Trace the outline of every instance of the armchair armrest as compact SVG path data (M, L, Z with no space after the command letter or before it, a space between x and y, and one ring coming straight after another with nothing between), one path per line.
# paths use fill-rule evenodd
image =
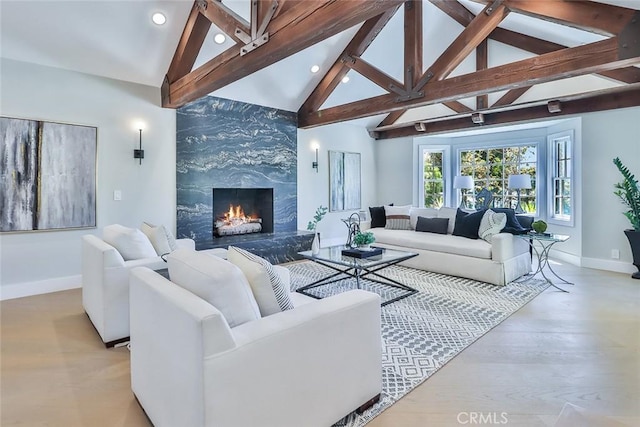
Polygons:
M206 412L214 415L221 425L298 426L301 420L307 420L307 426L324 426L333 424L340 418L381 392L382 386L381 370L380 299L378 295L360 290L354 290L243 324L231 330L237 346L230 351L209 356L205 363L205 397ZM238 406L237 395L242 395L244 401L253 402L251 411L242 411ZM334 393L336 384L340 384L340 392Z
M526 241L510 233L500 233L492 236L491 246L492 244L492 260L500 262L503 262L518 255L528 252L529 247Z
M183 248L194 250L195 250L195 241L192 239L188 238L185 238L181 239L176 239L176 245L178 249Z

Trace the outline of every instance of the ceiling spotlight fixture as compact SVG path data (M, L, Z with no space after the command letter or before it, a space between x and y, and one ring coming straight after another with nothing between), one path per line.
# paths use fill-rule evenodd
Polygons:
M560 101L556 100L552 101L549 101L547 105L547 106L549 113L558 113L562 111L562 107Z
M218 44L222 44L226 41L226 37L224 34L220 33L219 33L214 36L214 42Z
M342 83L348 83L350 79L348 76L344 76L342 79Z
M484 116L482 113L473 113L471 117L472 118L472 122L476 124L484 124L485 121Z
M166 18L164 14L159 12L157 12L152 15L152 21L157 25L162 25L166 23Z
M427 126L426 124L421 122L418 122L414 124L416 131L420 132L424 132L427 130Z
M313 65L311 68L311 72L313 73L317 73L320 69L321 68L317 65Z

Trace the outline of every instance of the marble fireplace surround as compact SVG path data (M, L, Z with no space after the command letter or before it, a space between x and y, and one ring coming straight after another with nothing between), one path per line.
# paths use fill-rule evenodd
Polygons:
M297 125L295 113L210 96L206 96L177 109L176 131L177 238L186 237L196 240L196 249L223 247L233 244L252 251L277 263L296 259L296 252L309 249L313 235L307 232L297 231ZM213 223L214 217L212 188L227 188L232 187L248 189L273 188L273 233L263 233L217 238L213 237Z

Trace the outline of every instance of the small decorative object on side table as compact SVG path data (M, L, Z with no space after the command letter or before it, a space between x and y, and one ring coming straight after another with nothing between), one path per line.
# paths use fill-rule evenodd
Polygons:
M320 240L319 235L316 231L317 224L321 221L326 214L328 210L328 208L321 205L317 209L314 215L314 219L307 224L307 230L314 232L314 238L312 242L312 247L311 249L313 254L318 254L320 247Z
M558 234L530 232L525 234L515 235L518 237L526 240L536 253L538 260L538 266L535 272L530 275L531 278L540 273L550 285L563 292L568 292L568 291L557 286L547 276L544 271L545 266L557 278L566 284L573 285L573 283L569 282L558 275L552 268L549 262L549 254L550 250L554 244L564 242L568 240L570 236ZM541 249L536 248L535 242L540 243Z

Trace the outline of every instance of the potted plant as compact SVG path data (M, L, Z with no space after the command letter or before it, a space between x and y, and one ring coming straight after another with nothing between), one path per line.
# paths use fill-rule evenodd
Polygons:
M353 244L357 246L358 248L366 250L370 250L370 244L375 243L375 238L372 232L364 231L366 232L360 232L356 233L353 240Z
M313 254L318 254L320 247L320 239L319 235L316 231L317 224L321 221L326 214L329 208L321 206L317 208L313 218L313 220L309 221L307 226L307 230L314 232L314 236L311 249Z
M616 157L613 161L623 177L623 181L619 182L614 185L615 189L614 194L619 197L622 202L628 209L624 214L629 220L633 228L624 230L630 244L633 258L633 264L638 268L638 272L633 273L632 277L636 279L640 279L640 190L638 186L638 181L628 168L623 165L619 158Z

